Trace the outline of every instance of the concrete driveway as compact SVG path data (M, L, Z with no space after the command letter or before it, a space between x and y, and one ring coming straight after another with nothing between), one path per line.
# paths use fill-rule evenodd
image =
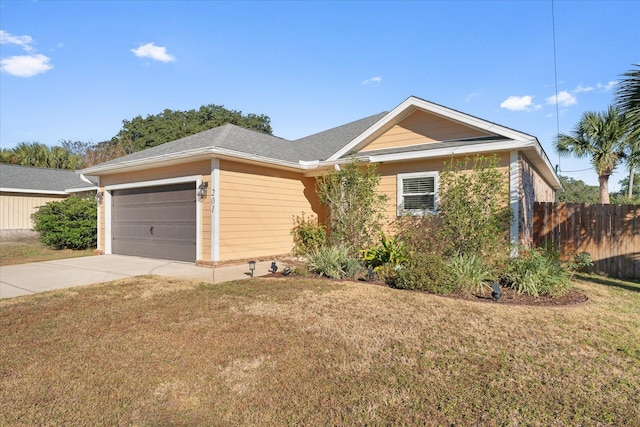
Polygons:
M74 258L0 267L0 298L8 298L60 289L111 281L145 275L155 275L201 281L211 283L220 283L228 281L250 278L248 264L220 267L215 269L196 266L192 263L127 256L115 255L101 255L85 257ZM269 274L270 262L265 261L257 263L254 275L259 276Z

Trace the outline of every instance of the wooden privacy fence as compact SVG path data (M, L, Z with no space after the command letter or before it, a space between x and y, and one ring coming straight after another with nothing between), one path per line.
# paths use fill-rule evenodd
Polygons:
M534 245L540 247L551 247L560 254L562 260L571 260L574 253L588 252L595 265L589 271L620 278L640 278L640 205L598 204L554 203L545 203L535 202L534 207L534 229L533 233Z

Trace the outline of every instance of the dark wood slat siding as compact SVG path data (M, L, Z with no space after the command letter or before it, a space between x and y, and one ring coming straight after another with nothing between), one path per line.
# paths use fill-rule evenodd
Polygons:
M132 189L114 190L112 194L112 253L117 254L194 262L196 258L196 195L194 182L172 185Z

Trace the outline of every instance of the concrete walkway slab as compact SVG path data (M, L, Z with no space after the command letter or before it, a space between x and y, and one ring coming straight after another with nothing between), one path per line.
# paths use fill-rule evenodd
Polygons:
M0 267L0 298L8 298L60 289L93 284L146 275L155 275L214 283L250 278L248 264L219 267L214 269L196 266L192 263L117 255L101 255L97 256L74 258ZM256 263L255 276L269 275L270 261Z

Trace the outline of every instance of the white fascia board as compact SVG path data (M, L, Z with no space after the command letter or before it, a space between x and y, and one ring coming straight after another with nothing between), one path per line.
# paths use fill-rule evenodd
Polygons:
M84 192L93 191L98 189L98 187L94 185L95 186L90 187L86 187L76 188L65 189L65 193L73 193Z
M473 116L432 103L412 96L408 98L385 116L329 158L327 160L336 160L355 148L364 141L384 127L392 121L399 121L410 114L418 110L423 110L451 120L489 132L509 138L513 140L522 142L531 140L531 136L478 118Z
M506 141L457 147L451 148L445 147L436 149L381 155L374 155L368 157L371 162L386 162L412 160L438 157L442 157L454 155L475 154L500 151L504 151L521 150L532 146L533 142L531 140L525 143L513 141Z
M11 192L15 193L36 194L59 195L65 195L69 194L65 191L45 190L26 189L12 188L4 187L0 187L0 192Z

